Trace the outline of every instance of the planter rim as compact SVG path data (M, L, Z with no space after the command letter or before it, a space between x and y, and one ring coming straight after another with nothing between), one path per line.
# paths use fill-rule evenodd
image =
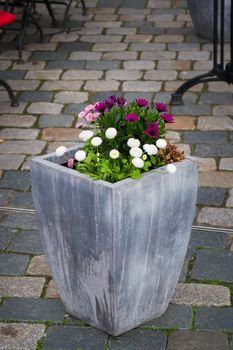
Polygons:
M142 179L136 180L131 178L127 178L114 183L109 182L104 180L94 180L89 176L72 169L62 166L62 163L64 163L68 160L63 156L57 156L55 151L51 153L34 157L31 161L31 168L33 163L40 163L40 164L55 170L60 171L62 170L63 172L68 174L77 178L81 178L84 180L108 187L113 189L118 188L124 185L128 185L135 182L135 181L139 181L156 173L163 176L168 175L172 176L173 174L167 173L166 169L166 165L142 174ZM178 169L183 165L181 164L187 163L191 161L193 163L197 163L189 158L186 158L181 161L175 162L174 163ZM71 147L67 149L67 152L73 155L74 152L83 147L77 146Z

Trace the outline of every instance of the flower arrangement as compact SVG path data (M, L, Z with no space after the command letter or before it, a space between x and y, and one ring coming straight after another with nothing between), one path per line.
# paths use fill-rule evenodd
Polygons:
M75 158L68 159L67 166L89 176L94 179L101 179L113 183L130 177L134 179L139 179L143 173L167 164L167 172L173 173L177 170L173 162L184 160L184 153L177 150L177 147L165 138L166 129L165 128L166 124L175 122L173 116L168 113L168 107L163 103L150 104L148 100L141 98L129 103L122 97L111 96L104 101L89 105L83 111L78 114L78 120L76 126L78 128L91 126L91 130L83 130L79 136L84 143L82 150L78 150L75 154ZM66 147L61 146L56 149L57 156L65 155Z

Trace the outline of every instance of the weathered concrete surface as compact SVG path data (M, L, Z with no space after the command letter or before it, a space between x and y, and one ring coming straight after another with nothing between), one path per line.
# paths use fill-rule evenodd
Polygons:
M45 250L60 295L68 312L84 321L113 335L118 335L164 313L173 294L184 260L189 240L195 207L197 190L197 166L189 160L177 163L177 172L173 175L166 173L165 168L145 174L139 181L129 179L113 184L103 181L95 181L84 175L59 165L64 159L56 157L54 153L49 155L35 158L32 162L32 185L34 201ZM77 148L72 148L69 153L73 155Z

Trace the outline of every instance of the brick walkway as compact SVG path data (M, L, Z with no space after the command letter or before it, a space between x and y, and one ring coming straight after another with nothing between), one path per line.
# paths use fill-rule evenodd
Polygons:
M4 51L0 55L0 77L6 78L17 92L20 103L19 108L11 107L5 92L0 89L0 207L25 208L27 212L0 210L0 349L9 350L23 349L104 350L187 350L233 350L233 269L232 236L233 214L233 87L220 82L195 86L185 96L185 106L172 108L177 123L170 126L169 134L186 153L200 160L200 183L196 215L189 250L175 295L165 315L116 339L109 337L100 331L85 326L81 322L66 315L45 262L40 242L31 199L29 165L32 156L52 151L59 145L75 145L79 140L72 112L78 112L89 102L100 100L110 94L123 94L128 100L139 96L169 102L171 93L186 79L212 68L212 45L197 38L184 1L180 1L178 7L172 7L172 0L88 0L88 16L83 18L79 6L72 9L72 26L83 26L79 31L47 37L44 43L32 43L25 45L25 64L17 64L17 53L14 42L3 44ZM43 17L45 32L50 19L45 11ZM226 57L229 57L229 46L226 46ZM5 40L12 40L13 32Z

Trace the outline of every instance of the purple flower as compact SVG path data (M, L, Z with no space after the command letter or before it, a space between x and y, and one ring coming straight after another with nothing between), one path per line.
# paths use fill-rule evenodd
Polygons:
M156 108L158 112L167 112L168 110L168 108L166 104L159 102L158 101L155 105L155 109Z
M116 101L116 102L118 105L118 106L122 107L126 105L126 99L122 96L120 97L118 97Z
M105 111L105 110L107 107L105 103L103 102L97 102L94 107L95 107L95 110L101 112Z
M145 132L145 134L151 138L155 138L158 137L158 123L156 122L150 122Z
M166 123L174 123L174 119L173 115L167 114L165 113L161 115L161 117L164 121Z
M125 116L125 120L128 122L137 122L139 120L139 116L135 114L128 114Z
M108 108L111 109L116 102L116 97L115 96L111 96L105 100L105 103Z
M149 105L149 101L145 99L141 98L139 98L135 100L138 106L141 107L147 107Z

